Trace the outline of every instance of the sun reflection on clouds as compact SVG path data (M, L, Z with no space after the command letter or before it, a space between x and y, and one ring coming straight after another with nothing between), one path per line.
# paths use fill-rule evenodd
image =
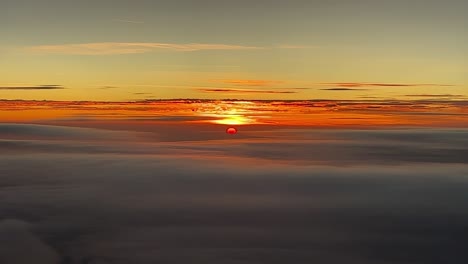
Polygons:
M247 107L250 105L254 105L254 102L244 101L228 102L220 101L213 104L213 103L205 105L206 106L198 110L198 114L202 116L213 118L207 122L218 124L229 125L238 125L259 124L260 122L255 117L256 111L252 110Z
M236 115L226 115L224 116L220 116L220 119L211 121L212 122L217 124L232 125L240 125L255 124L256 122L256 120L252 118L244 117L246 116Z
M458 127L466 127L468 123L468 101L435 100L366 100L362 101L352 100L343 101L331 100L281 101L217 100L191 99L181 100L151 100L124 102L77 101L79 102L58 101L0 100L0 122L22 122L29 121L40 122L50 120L93 120L149 122L170 122L179 124L190 123L228 125L292 125L322 127L336 127L403 126Z

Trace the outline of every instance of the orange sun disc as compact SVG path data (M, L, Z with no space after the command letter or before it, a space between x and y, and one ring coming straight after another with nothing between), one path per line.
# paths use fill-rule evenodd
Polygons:
M231 134L236 134L237 133L237 129L233 127L230 127L226 129L226 133Z

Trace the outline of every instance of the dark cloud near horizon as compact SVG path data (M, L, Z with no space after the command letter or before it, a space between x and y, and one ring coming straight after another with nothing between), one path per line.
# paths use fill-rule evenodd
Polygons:
M235 139L210 127L202 127L189 137L186 130L155 125L145 127L145 131L115 131L109 126L98 129L89 129L53 126L0 124L0 263L77 264L85 263L140 264L164 263L245 264L259 263L396 264L418 263L439 264L441 259L450 264L465 264L468 258L464 245L468 244L468 159L468 129L329 130L321 129L245 129ZM104 134L109 141L100 141Z
M365 91L369 89L363 89L347 88L324 88L319 90L332 91Z
M149 126L144 126L132 132L124 128L110 126L106 129L78 128L55 126L4 124L0 125L0 148L5 152L26 150L37 153L46 152L89 153L93 152L115 154L123 153L136 155L145 154L183 153L188 154L195 153L267 160L274 162L287 162L291 161L309 164L327 164L331 165L350 164L446 163L451 164L459 163L468 164L468 130L460 129L352 130L296 129L290 130L276 128L270 131L238 128L240 132L233 141L232 136L224 134L224 129L216 126L200 126L157 124L153 123ZM197 121L198 119L188 116L178 117L155 117L151 119L144 117L134 120L181 121ZM121 144L108 144L114 141L121 141ZM225 140L224 144L219 144L219 140Z
M410 97L420 97L437 98L467 98L467 96L466 95L452 94L409 94L403 96Z
M0 86L0 90L55 90L66 89L64 86L60 85L37 85L35 86Z
M454 86L456 85L450 84L431 84L423 83L419 84L411 83L377 83L357 82L339 82L335 83L321 83L323 84L340 86L345 87L415 87L434 86L438 86L443 87Z

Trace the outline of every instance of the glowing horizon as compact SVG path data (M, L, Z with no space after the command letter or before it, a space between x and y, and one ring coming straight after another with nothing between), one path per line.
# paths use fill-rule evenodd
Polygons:
M61 101L46 101L4 100L0 101L0 121L5 122L34 122L45 123L49 122L102 121L168 122L173 124L178 123L233 125L268 125L285 126L292 125L322 127L335 127L410 126L435 127L468 127L468 101L460 100L429 100L405 101L369 100L365 101L315 100L287 101L283 100L269 101L205 100L180 100L153 100L126 102Z

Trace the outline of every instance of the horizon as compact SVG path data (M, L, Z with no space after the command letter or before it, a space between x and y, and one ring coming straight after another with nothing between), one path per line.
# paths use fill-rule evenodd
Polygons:
M133 121L138 120L143 121L180 123L180 125L200 123L208 123L222 125L274 125L281 127L293 125L317 127L333 127L337 128L358 127L366 128L371 127L468 127L468 100L439 99L433 100L324 100L317 99L311 100L245 100L235 99L231 100L211 99L150 99L130 101L64 101L42 100L0 100L0 119L4 122L14 122L47 123L66 120L99 120L105 122L110 120Z

